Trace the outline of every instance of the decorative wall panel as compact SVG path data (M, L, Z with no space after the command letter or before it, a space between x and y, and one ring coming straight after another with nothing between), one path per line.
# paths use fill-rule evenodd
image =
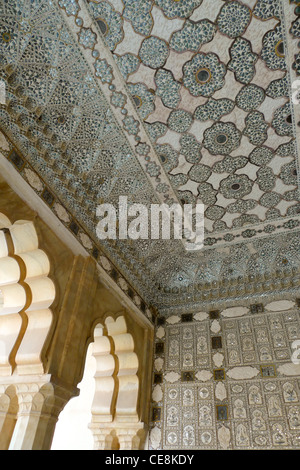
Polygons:
M192 314L174 315L166 318L160 317L157 325L152 402L152 428L150 434L150 447L154 449L300 449L300 311L295 300L253 304L249 307L239 306Z

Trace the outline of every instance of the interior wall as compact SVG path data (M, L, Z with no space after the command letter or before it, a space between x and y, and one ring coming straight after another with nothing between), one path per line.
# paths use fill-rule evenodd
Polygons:
M21 220L33 221L39 241L39 248L48 254L51 268L49 276L55 284L56 296L51 308L53 315L53 321L42 351L42 359L44 371L58 387L66 387L72 396L78 393L77 385L83 377L86 353L89 345L93 340L94 328L97 323L103 323L107 316L114 318L123 315L126 319L128 330L132 335L139 364L138 372L139 384L138 409L137 407L138 418L148 430L149 414L149 404L151 392L151 381L153 342L154 330L141 312L128 308L128 302L123 305L114 291L113 286L108 289L102 284L95 260L88 256L82 256L63 243L58 236L52 231L38 214L32 210L20 196L0 176L0 212L8 216L12 223ZM21 336L22 332L16 331L16 337ZM21 378L26 383L27 375ZM13 381L14 376L7 379Z
M263 304L259 301L250 305L216 310L211 310L159 318L156 330L152 396L150 449L300 449L300 301L295 298Z

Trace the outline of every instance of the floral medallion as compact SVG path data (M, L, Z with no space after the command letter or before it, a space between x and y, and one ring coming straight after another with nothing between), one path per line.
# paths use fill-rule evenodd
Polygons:
M218 90L224 86L224 78L226 74L226 66L221 62L216 54L212 53L207 54L199 53L194 56L191 61L186 63L183 68L183 83L193 96L204 96L209 97L217 90Z
M234 124L229 122L227 123L217 122L204 132L204 136L203 145L211 154L216 155L227 155L240 146L241 134Z
M217 21L218 27L221 33L225 34L231 38L236 38L244 33L251 19L251 10L246 6L237 1L231 1L223 6L218 17Z
M166 42L165 41L154 36L149 37L143 40L139 53L139 56L143 64L147 66L155 69L163 66L165 63L169 54L169 50Z

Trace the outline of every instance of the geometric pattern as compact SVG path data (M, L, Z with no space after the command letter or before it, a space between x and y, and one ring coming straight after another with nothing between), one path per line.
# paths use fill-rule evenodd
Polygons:
M299 309L292 300L281 303L241 305L231 308L198 312L194 314L173 315L167 319L160 317L156 332L152 401L150 449L241 449L298 449L300 445L299 436L300 423L299 402L300 398L299 365L299 350L295 350L295 345L299 343L300 333Z
M110 258L120 272L148 303L160 306L176 304L179 298L185 303L192 288L194 302L205 283L222 283L224 278L239 279L276 270L292 273L299 265L299 173L296 108L292 99L292 83L297 75L298 55L290 52L300 40L296 5L289 5L289 20L282 21L287 9L280 0L234 1L230 2L201 0L111 1L92 1L60 0L54 4L39 0L20 2L16 0L1 7L0 34L0 77L7 87L7 104L0 107L1 128L38 178L46 183L48 192L43 200L58 200L61 208L71 214L73 234L83 233L90 241L94 254L103 253ZM95 234L95 209L99 202L117 203L119 195L127 195L131 202L202 202L205 207L205 248L198 253L188 254L181 243L139 240L132 244L122 241L100 243Z

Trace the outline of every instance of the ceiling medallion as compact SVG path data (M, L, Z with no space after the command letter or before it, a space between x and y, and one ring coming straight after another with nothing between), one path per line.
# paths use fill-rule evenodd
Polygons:
M206 68L201 68L195 73L196 80L198 83L203 84L208 83L211 79L212 78L210 70Z

